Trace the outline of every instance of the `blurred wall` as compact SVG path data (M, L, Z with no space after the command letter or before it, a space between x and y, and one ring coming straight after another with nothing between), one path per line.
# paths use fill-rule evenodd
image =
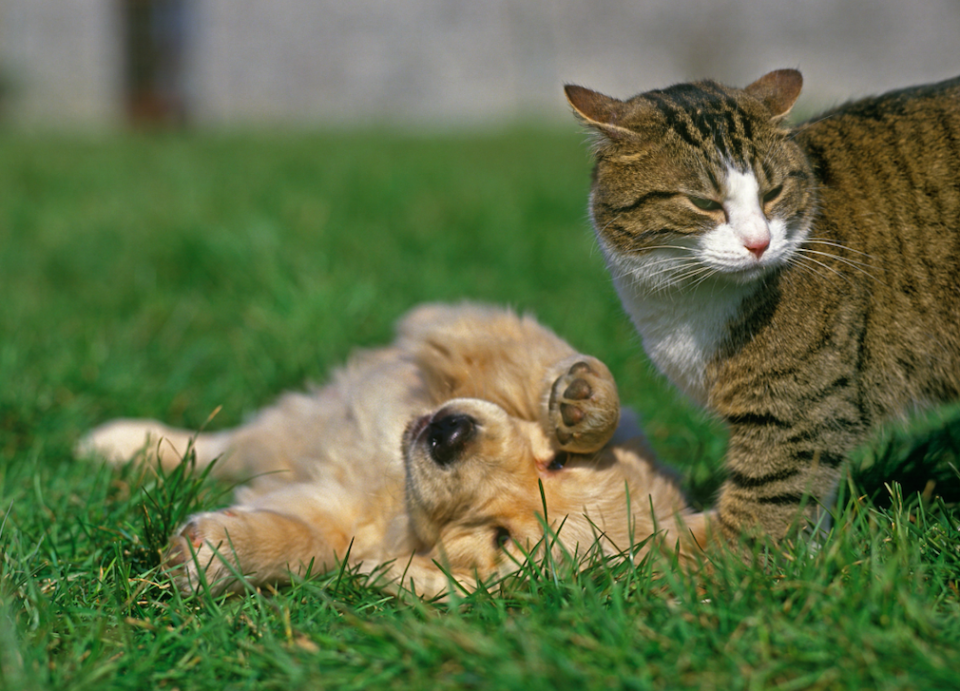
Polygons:
M114 3L103 0L0 0L0 93L2 113L23 123L57 123L99 125L114 125L122 120L121 57L117 19Z
M804 71L806 102L821 104L906 85L945 78L960 73L960 2L953 0L801 0L775 4L755 0L200 0L186 0L182 87L189 121L199 124L273 123L277 124L350 123L364 122L470 124L544 114L559 119L567 116L559 87L570 80L620 96L686 79L708 76L743 85L772 68L792 66ZM125 117L123 29L117 0L0 0L0 69L14 85L6 107L11 118L24 122L115 124Z

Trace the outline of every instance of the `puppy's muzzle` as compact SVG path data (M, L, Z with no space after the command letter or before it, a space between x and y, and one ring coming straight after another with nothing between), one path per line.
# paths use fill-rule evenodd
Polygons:
M462 454L467 445L475 437L478 426L477 421L471 416L460 413L447 413L440 411L428 423L423 433L430 458L439 466L445 467L458 459Z

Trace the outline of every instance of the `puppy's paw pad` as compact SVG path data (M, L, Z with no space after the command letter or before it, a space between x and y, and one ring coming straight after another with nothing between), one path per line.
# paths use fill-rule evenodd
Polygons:
M550 422L560 446L567 450L584 453L598 450L609 440L616 428L619 417L619 401L614 381L607 368L598 361L591 359L577 359L553 384L548 405Z
M584 411L580 408L571 404L564 403L560 405L561 419L566 426L571 428L582 422L584 415Z
M593 391L588 382L584 379L576 379L563 391L563 396L568 399L577 400L586 400L592 395Z

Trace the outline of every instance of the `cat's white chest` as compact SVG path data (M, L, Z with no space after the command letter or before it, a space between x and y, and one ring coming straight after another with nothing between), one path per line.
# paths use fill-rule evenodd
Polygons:
M660 371L696 403L703 406L708 405L707 367L727 336L730 321L735 317L743 300L751 290L746 286L733 285L719 286L679 295L670 291L657 295L638 290L628 277L619 277L614 281L624 306L642 339L645 351Z

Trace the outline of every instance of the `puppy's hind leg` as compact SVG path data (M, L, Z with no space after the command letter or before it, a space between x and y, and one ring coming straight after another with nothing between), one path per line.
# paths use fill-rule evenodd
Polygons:
M150 463L159 462L166 472L177 466L191 447L195 453L198 468L203 468L229 450L232 433L228 431L215 433L196 433L167 426L154 420L132 419L119 419L104 424L92 430L81 439L76 448L76 457L99 457L113 464L118 465L136 459Z
M590 356L578 354L564 359L551 370L542 407L542 421L548 433L553 434L561 450L577 453L591 453L599 450L610 440L617 428L620 417L620 405L616 384L607 367L600 361Z

